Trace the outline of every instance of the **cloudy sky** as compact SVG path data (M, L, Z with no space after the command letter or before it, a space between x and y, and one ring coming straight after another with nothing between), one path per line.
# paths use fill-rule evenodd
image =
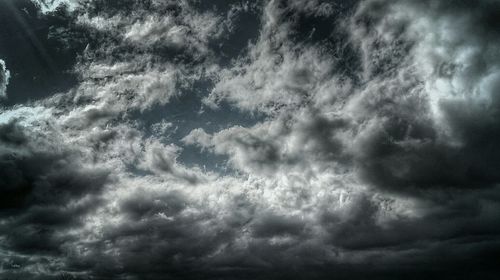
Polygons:
M497 279L500 266L500 0L360 0L0 0L0 279L99 279L264 279Z

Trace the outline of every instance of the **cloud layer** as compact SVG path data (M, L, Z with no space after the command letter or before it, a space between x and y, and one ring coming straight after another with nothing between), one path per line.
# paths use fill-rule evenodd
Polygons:
M470 3L453 1L298 1L227 1L211 4L200 1L107 1L89 0L58 6L62 2L30 4L41 22L59 20L46 28L52 39L37 45L59 68L46 78L58 80L63 72L76 80L63 91L40 87L33 97L2 106L0 113L0 276L9 279L324 279L334 275L340 279L422 279L494 279L498 269L495 261L500 257L500 195L498 170L500 163L498 96L500 88L500 57L496 24L498 2L485 0ZM14 4L18 22L27 22L35 14ZM8 84L9 73L1 59L0 90ZM53 46L64 47L69 56L52 58ZM28 70L15 75L30 75ZM71 62L70 70L63 70Z

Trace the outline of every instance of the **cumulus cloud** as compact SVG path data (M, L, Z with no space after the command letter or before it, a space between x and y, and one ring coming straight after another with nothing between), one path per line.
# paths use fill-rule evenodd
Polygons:
M482 24L481 30L490 30L487 18L494 4L486 1L470 11L467 6L461 5L424 3L417 5L400 2L391 4L375 1L370 1L361 6L357 16L359 20L353 19L354 30L361 33L359 41L365 54L365 77L386 75L368 82L365 93L371 95L377 91L377 97L371 99L372 104L359 103L362 99L355 99L353 105L358 110L360 104L365 116L369 107L381 121L373 122L368 126L361 145L374 149L379 145L383 152L371 150L372 155L365 154L362 159L364 173L380 187L404 187L419 188L451 186L473 188L489 187L497 181L488 171L488 167L475 168L484 164L495 167L496 149L491 145L475 144L477 140L488 141L495 132L496 125L489 120L495 119L495 87L489 87L485 92L483 83L493 83L498 58L491 58L479 68L475 65L485 60L473 55L475 49L486 56L492 55L489 45L491 33L479 40L475 27ZM373 67L377 62L385 61L385 56L394 61L393 70L381 70ZM365 25L361 19L370 19L372 26ZM392 11L390 18L383 17L387 10ZM394 52L402 52L404 56L393 56ZM432 10L430 15L416 15ZM450 172L450 170L462 170L459 172ZM388 109L380 111L381 106ZM409 108L403 112L400 108ZM392 63L382 62L387 66ZM393 71L392 77L387 75ZM478 155L481 159L476 161Z
M494 279L500 250L498 218L500 207L497 168L499 164L497 98L500 83L496 2L484 0L468 5L454 1L295 1L230 1L208 4L203 1L84 1L69 9L43 10L42 17L65 13L71 30L81 30L85 43L71 71L79 78L70 90L22 105L0 108L0 234L1 278L54 279L64 276L79 279L324 279L334 275L339 279L399 279L403 278ZM223 168L205 168L208 162Z

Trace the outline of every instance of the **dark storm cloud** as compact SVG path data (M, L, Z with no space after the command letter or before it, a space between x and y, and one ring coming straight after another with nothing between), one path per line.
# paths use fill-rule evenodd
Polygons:
M267 238L275 236L295 236L300 234L304 229L304 224L300 222L300 219L296 218L281 217L277 216L271 214L264 216L259 220L253 223L252 228L252 235L258 238L260 237Z
M15 120L11 121L0 126L1 135L0 140L0 190L1 194L0 218L2 222L0 229L2 238L1 247L3 251L34 255L52 255L61 253L60 248L67 242L71 242L75 237L65 236L66 231L76 226L81 225L83 217L99 204L99 195L104 185L108 180L108 175L106 171L83 166L79 161L78 154L63 146L59 146L51 139L37 131L24 127Z
M165 277L194 279L196 275L200 276L205 275L211 268L205 263L210 254L214 253L223 244L232 238L233 230L214 218L209 211L203 211L201 205L196 205L194 201L190 199L180 192L152 192L144 188L131 193L125 198L120 206L121 213L127 218L125 223L106 226L102 241L97 244L91 245L91 253L85 257L69 260L69 266L73 269L83 269L99 279L111 279L119 275L136 279L161 279ZM112 246L114 251L108 252L101 251L105 246Z
M403 218L381 223L376 220L381 218L380 214L387 210L388 201L382 201L365 196L359 196L355 198L356 203L345 212L332 212L326 211L321 217L321 221L329 233L329 242L343 248L350 250L372 250L376 251L393 250L397 254L416 248L422 251L423 255L432 254L427 247L442 243L453 242L457 239L480 239L489 236L497 236L499 232L496 227L491 225L495 218L494 212L499 206L497 197L487 198L497 190L490 190L473 194L444 197L444 193L434 193L435 199L442 204L437 206L436 201L424 203L418 207L429 207L422 210L422 217L408 219ZM494 247L494 239L484 242L491 242ZM421 247L416 243L421 242ZM489 205L486 209L483 205ZM346 219L341 217L345 215Z
M478 127L478 121L468 127L466 120L460 122L457 128L471 134L461 139L466 143L459 147L450 146L433 137L412 139L417 143L408 145L398 143L398 137L402 137L401 133L416 129L414 124L409 124L402 120L389 120L383 124L381 131L371 135L369 139L360 144L366 147L363 154L358 158L362 176L383 189L390 189L394 191L411 192L425 191L430 189L451 188L467 189L471 190L495 186L499 181L500 177L496 171L500 165L498 147L494 141L498 131L499 124L495 122L482 122L485 127ZM458 113L463 117L469 117L462 112Z
M492 28L490 19L497 10L495 2L483 1L472 7L459 1L443 1L438 3L424 2L413 5L417 11L429 12L436 17L435 23L436 33L450 36L449 41L435 42L435 47L446 47L463 60L444 62L440 60L437 53L433 63L437 71L443 71L443 63L455 65L443 79L450 79L450 96L436 101L432 95L438 95L432 91L429 98L421 94L425 92L422 81L394 80L390 87L370 88L374 95L365 108L372 111L380 118L376 128L361 142L358 162L361 168L362 176L379 187L399 191L426 190L453 187L458 188L477 189L496 185L500 181L496 171L500 165L498 147L494 142L500 126L498 119L498 66L500 55L491 45L499 42L495 35L498 31ZM373 26L377 26L377 22L384 19L384 15L391 6L382 1L372 1L358 20L362 19L370 21ZM398 36L402 46L409 44L412 48L402 47L408 55L430 46L420 45L412 40L413 33L409 31ZM401 30L411 29L413 22L407 18L403 18L393 24L401 24ZM432 118L431 110L436 108L441 112L442 120L437 123ZM476 49L481 52L467 58L467 48ZM440 29L448 20L454 25L449 31ZM443 125L450 135L446 137L441 136ZM372 47L376 50L384 50L382 43ZM374 96L384 96L388 99L380 99ZM395 1L396 7L403 4ZM462 17L463 21L453 22ZM466 33L462 37L458 32ZM385 75L391 71L384 71Z

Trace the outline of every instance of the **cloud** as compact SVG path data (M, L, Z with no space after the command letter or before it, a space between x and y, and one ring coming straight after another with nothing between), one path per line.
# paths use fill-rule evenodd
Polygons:
M487 1L474 7L472 12L464 5L432 4L413 5L403 1L390 4L380 1L368 1L362 5L355 20L354 34L362 34L359 41L365 54L365 75L379 77L368 81L362 97L353 100L357 111L364 115L374 113L378 116L366 126L365 133L361 133L358 156L363 176L381 188L423 189L447 187L474 188L490 187L499 180L486 167L496 165L497 152L494 144L486 144L495 132L497 125L492 121L495 117L495 80L498 57L488 43L494 31L490 29L487 19L493 4ZM475 27L482 24L485 32L478 39ZM366 19L372 21L371 30L361 23ZM482 52L487 59L478 57L476 51ZM370 104L362 100L370 96ZM432 12L428 15L423 15L428 8ZM392 16L384 17L389 10ZM394 69L379 69L383 66ZM482 90L487 83L488 90ZM388 56L392 61L386 62ZM478 145L478 141L486 141ZM399 56L393 53L405 54Z
M6 67L5 62L2 60L0 60L0 98L6 98L7 96L7 87L9 83L10 76L10 72Z
M251 46L249 54L247 58L239 60L234 67L223 71L219 74L218 81L209 97L205 99L206 103L213 106L221 100L226 100L237 105L241 109L251 111L259 111L267 112L280 109L274 107L286 105L291 106L298 106L308 100L308 94L314 91L315 86L328 76L334 63L327 57L318 56L319 50L312 48L295 49L287 43L286 39L290 23L284 22L277 23L280 11L273 4L269 4L263 20L264 24L260 37L255 46Z
M482 0L471 7L452 1L388 1L374 0L346 2L326 1L231 1L207 6L203 1L129 1L87 1L70 12L73 25L88 35L88 46L80 52L73 68L79 81L71 90L20 106L5 107L0 110L0 236L1 276L51 280L63 272L77 279L200 279L324 279L335 275L340 279L399 279L403 278L494 279L499 247L498 213L500 206L498 185L497 104L498 79L497 32L493 25L496 3ZM202 158L209 158L224 168L205 170ZM195 164L185 162L187 152ZM253 31L238 37L246 29ZM227 51L237 45L239 51Z
M153 142L145 147L146 151L146 155L144 161L141 166L150 171L158 175L169 175L187 182L191 184L197 184L203 176L199 171L193 170L189 170L176 162L179 152L179 148L173 145L165 146L157 142Z
M43 13L48 13L52 12L57 9L63 7L69 9L75 9L80 3L76 0L31 0L34 4L38 5Z
M2 254L2 266L7 269L11 262L13 270L17 270L14 264L23 268L25 272L33 272L38 263L47 263L46 269L60 267L55 260L64 256L64 247L74 243L79 237L73 232L84 224L87 216L92 214L95 208L101 203L100 194L105 186L110 180L109 172L102 169L97 169L83 162L76 151L63 141L59 140L44 127L44 133L39 132L42 127L30 128L22 125L14 119L6 123L0 125L1 136L0 143L0 155L1 177L0 181L1 199L0 219L1 223L0 230ZM24 256L30 256L26 260Z

